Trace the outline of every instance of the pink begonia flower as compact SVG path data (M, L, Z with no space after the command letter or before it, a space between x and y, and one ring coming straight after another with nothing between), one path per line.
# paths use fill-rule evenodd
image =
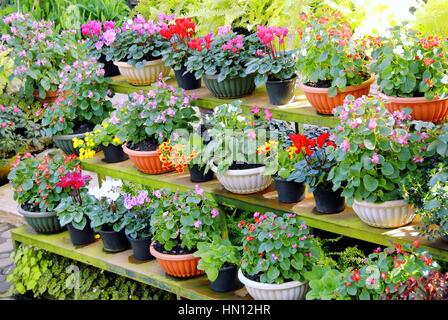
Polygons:
M211 214L212 218L216 218L219 214L219 210L215 208L214 207L211 211Z
M195 229L196 228L198 228L202 225L202 221L201 220L197 220L194 224Z
M373 119L369 119L368 124L368 128L372 130L373 130L377 127L377 123L375 118L371 118Z
M268 121L271 121L272 119L272 113L269 109L265 109L264 112L265 119Z
M251 109L251 112L256 115L257 114L260 112L260 108L256 105L253 105Z
M341 144L340 146L341 148L344 152L348 152L350 149L350 145L348 141L349 140L344 140Z
M16 105L13 109L14 114L15 113L19 113L21 111L20 108L19 109Z
M175 105L178 99L178 97L173 95L173 96L170 97L170 102L169 100L170 105Z
M195 186L195 190L196 194L202 197L204 196L204 191L197 183Z
M168 107L167 114L168 116L173 117L174 117L176 113L174 109L171 107L169 109Z
M424 158L419 156L413 156L413 162L416 163L420 163L424 161Z
M153 193L153 194L155 197L160 199L162 195L161 191L159 190L155 190Z
M257 136L255 131L252 130L247 133L247 137L251 140L255 140Z
M379 164L380 163L380 159L378 153L375 151L372 156L371 158L371 162L375 164Z

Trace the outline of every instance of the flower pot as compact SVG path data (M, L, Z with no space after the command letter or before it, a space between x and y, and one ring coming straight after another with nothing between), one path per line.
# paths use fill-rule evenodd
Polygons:
M150 252L157 260L162 269L169 275L174 277L183 278L187 278L199 276L205 273L204 271L197 269L198 261L199 263L200 258L196 257L192 254L171 255L158 252L155 248L153 243L150 247Z
M131 161L141 172L149 174L159 174L169 172L175 170L172 168L164 168L160 160L158 151L135 151L128 148L124 143L123 148L124 153L128 155Z
M150 252L151 239L150 238L138 239L133 239L128 236L127 237L133 251L133 255L135 259L142 261L146 261L149 260L154 259Z
M370 76L372 77L361 84L357 86L347 86L344 91L338 90L337 96L331 97L328 94L328 88L319 88L308 86L302 83L300 86L311 105L315 108L318 113L331 115L334 108L338 106L342 105L344 100L347 95L351 95L358 98L364 95L369 95L370 87L374 80L374 76Z
M107 163L116 163L124 161L128 159L128 156L124 153L123 148L120 144L120 146L116 146L110 143L109 145L103 148L104 157L104 161Z
M104 251L114 253L123 251L128 249L129 247L129 243L126 236L124 232L124 230L118 231L120 232L105 230L100 230L99 233L103 242L103 249Z
M186 90L192 90L197 89L201 87L201 79L197 80L193 73L190 72L184 73L187 70L183 68L183 69L178 70L174 70L175 76L179 87Z
M217 173L217 168L213 163L211 166L211 170L215 172L218 179L225 189L233 193L240 194L251 194L259 192L264 190L270 186L272 181L271 176L264 175L265 170L265 166L261 166L256 168L251 169L233 170L228 170L223 174Z
M95 233L91 227L90 226L90 222L89 219L86 225L83 230L79 230L74 227L71 223L67 225L67 230L68 228L70 238L73 245L78 246L89 244L94 242L95 240Z
M218 276L215 281L211 282L210 286L213 291L218 292L227 292L239 289L244 285L238 280L238 269L236 265L231 265L223 267L219 270Z
M222 99L234 99L243 97L252 94L255 89L254 75L248 75L247 77L227 78L222 81L223 82L218 82L218 76L204 75L204 82L209 91L216 97Z
M305 196L305 183L298 183L294 181L288 181L284 179L279 177L275 177L275 186L278 194L278 198L279 202L284 203L293 203L298 202L303 200Z
M138 68L125 62L113 62L118 67L120 72L130 84L135 85L149 85L155 82L159 79L159 76L162 72L162 76L165 77L169 75L171 69L165 66L161 58L156 60L150 61L145 63L143 68Z
M415 215L413 208L403 200L387 201L383 203L373 203L354 200L353 209L362 221L370 226L382 228L397 228L409 224L413 219Z
M328 214L332 214L342 212L345 208L345 198L341 196L342 189L338 189L336 192L331 189L326 189L316 188L313 193L316 205L316 210L321 213Z
M384 102L386 107L390 112L397 111L407 108L413 109L411 115L413 120L417 120L426 121L437 123L441 123L448 119L448 97L443 99L438 99L428 100L424 97L413 97L407 98L393 97L387 96Z
M43 234L52 234L62 232L67 228L61 226L57 217L56 213L52 212L31 212L24 209L19 204L18 211L25 219L28 224L33 228L36 233Z
M85 133L79 133L81 134L77 134L63 135L53 136L53 143L66 154L68 155L75 154L79 157L79 151L73 147L73 139L76 138L80 139L84 139L85 135Z
M294 77L288 80L274 81L267 81L266 84L267 92L269 100L272 105L284 105L290 103L294 98L295 90L295 86L297 77L295 74Z
M197 183L206 182L211 180L214 178L214 174L212 170L210 170L206 173L204 173L205 169L205 165L201 168L200 169L199 165L195 164L195 165L189 167L190 175L190 181L193 182Z
M103 67L105 72L104 77L111 77L120 75L120 72L117 66L111 61L107 61L105 55L101 55L98 61L104 65L104 67Z
M292 281L286 282L282 284L267 284L253 281L245 277L240 268L238 272L238 277L241 282L245 285L247 290L254 300L303 300L307 291L308 287L307 283L296 281Z
M50 104L54 103L57 98L59 97L60 93L59 91L52 91L50 90L46 91L46 95L44 99L41 98L38 90L34 90L33 93L33 97L37 100L43 104Z

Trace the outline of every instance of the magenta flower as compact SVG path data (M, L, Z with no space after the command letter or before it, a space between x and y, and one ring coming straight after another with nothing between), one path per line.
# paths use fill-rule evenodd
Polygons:
M196 229L200 227L202 225L202 221L201 220L197 220L194 224L194 226Z
M154 196L159 199L161 198L162 194L160 190L155 190L153 193Z
M379 164L380 163L380 159L378 153L375 151L372 156L371 158L371 162L375 164Z
M420 156L413 156L413 162L416 163L422 163L424 160L424 158Z
M260 108L256 105L253 105L251 109L251 112L256 115L257 114L260 112Z
M373 119L369 119L368 124L368 128L372 130L373 130L377 127L377 123L375 118L371 118Z
M216 218L219 214L219 210L215 208L214 207L211 211L211 214L212 218Z
M267 121L271 121L272 119L272 112L270 110L266 109L265 108L264 113L265 118Z
M344 152L348 152L350 149L350 145L348 141L348 140L345 139L341 144L340 146L341 148Z
M196 194L202 197L204 196L204 191L197 183L195 186L195 190Z

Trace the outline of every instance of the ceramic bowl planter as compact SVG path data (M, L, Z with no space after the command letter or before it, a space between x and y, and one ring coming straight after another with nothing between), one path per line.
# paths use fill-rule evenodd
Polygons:
M204 274L204 271L197 269L198 261L199 263L200 258L194 257L193 254L182 254L178 255L172 254L166 254L159 252L155 248L153 243L150 247L150 253L154 256L161 267L168 275L179 278L187 278L196 277Z
M247 290L253 299L258 300L303 300L308 289L307 283L296 281L292 281L281 284L267 284L254 281L249 279L245 277L240 269L238 273L239 280L245 285Z
M388 96L386 102L385 100L385 105L390 112L399 111L405 108L409 108L413 110L411 115L413 120L417 120L438 123L444 122L448 117L448 97L444 99L438 99L428 100L424 97L412 97L408 98L392 97Z
M72 244L76 246L86 245L94 242L95 240L95 233L91 227L90 226L90 222L89 220L83 230L79 230L75 228L72 224L68 224L67 227Z
M196 164L195 165L189 166L190 177L190 181L194 183L200 183L209 181L213 179L214 177L214 173L211 169L206 173L204 173L205 169L205 166L201 168Z
M155 259L154 258L150 252L151 239L150 238L138 239L133 239L128 236L129 237L127 237L133 251L133 255L135 259L142 261L146 261L148 260Z
M288 181L284 179L279 177L275 177L274 180L276 189L278 194L278 198L279 202L284 203L295 203L303 200L305 196L305 183L298 183L294 181Z
M104 161L107 163L116 163L124 161L128 160L128 156L124 153L123 148L120 144L120 146L116 146L111 143L109 143L109 145L103 148L104 157Z
M138 68L125 62L113 62L118 67L120 72L129 83L133 85L149 85L159 80L159 76L162 72L162 76L165 77L169 75L171 69L165 66L161 58L156 60L150 61L145 63L143 68Z
M186 69L182 69L178 70L174 70L175 76L179 87L186 90L192 90L197 89L201 87L201 79L196 79L196 78L193 73L189 72L185 73Z
M123 251L128 249L129 247L129 243L126 236L123 229L119 232L118 232L111 230L100 230L99 233L103 242L103 250L107 252L114 253Z
M318 113L323 114L331 115L334 108L338 106L342 105L344 100L347 95L351 95L358 98L364 95L369 95L370 87L374 80L374 76L370 76L372 77L361 84L357 86L347 86L344 91L338 91L337 95L331 98L328 94L328 88L320 88L308 86L302 83L300 87L303 90L306 97L310 103L316 110Z
M204 82L209 91L216 97L222 99L234 99L244 97L252 94L256 87L254 81L255 77L253 75L249 75L243 78L242 77L232 78L227 78L221 82L218 82L218 76L204 75Z
M162 163L160 160L158 151L135 151L128 148L124 143L123 148L124 153L128 155L130 160L141 172L148 174L159 174L169 172L174 170L171 168L163 168Z
M316 209L319 213L328 214L332 214L342 212L345 208L345 198L341 196L342 189L338 189L337 191L333 191L331 188L329 189L316 188L313 193L316 205Z
M250 169L232 170L228 170L223 174L218 174L216 166L212 165L211 170L215 172L219 181L223 186L227 190L233 193L238 194L251 194L259 192L264 190L270 186L272 181L271 176L265 176L265 166L262 166Z
M75 148L73 146L73 141L72 141L74 138L83 139L85 138L85 133L79 133L81 134L77 134L63 135L53 136L53 143L67 155L75 154L79 157L79 151Z
M62 232L67 228L61 226L58 218L55 212L31 212L24 209L19 204L18 211L25 219L28 224L33 228L36 233L43 234L52 234Z
M229 265L227 266L223 266L219 271L218 276L215 281L211 282L211 289L216 292L227 292L239 289L244 285L238 280L238 269L236 265Z
M294 75L292 79L287 80L275 81L267 81L266 84L267 92L269 100L272 105L284 105L290 103L294 98L296 81L298 76Z
M381 228L397 228L409 224L415 216L413 208L403 200L387 201L383 203L373 203L354 200L353 209L355 212L363 222L371 226Z

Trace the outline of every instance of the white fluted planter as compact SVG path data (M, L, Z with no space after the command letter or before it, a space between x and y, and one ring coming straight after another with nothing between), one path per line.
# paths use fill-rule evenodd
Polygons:
M354 200L353 209L362 221L370 226L382 228L397 228L409 224L414 219L415 215L414 209L409 204L402 200L387 201L383 203L373 203Z
M166 67L161 59L155 60L146 62L143 68L138 68L125 62L119 62L115 61L114 64L119 68L120 74L124 76L129 83L133 85L149 85L157 81L161 72L164 78L169 75L170 71L170 67Z
M236 194L251 194L259 192L264 190L270 186L272 182L271 176L264 175L265 171L265 166L260 167L251 169L235 170L228 170L223 174L219 174L215 165L211 165L211 169L216 173L217 178L224 188L229 191Z
M253 299L258 300L303 300L308 289L308 285L307 282L292 281L281 284L267 284L253 281L245 277L240 268L238 272L238 277L241 282L245 285L247 290Z

